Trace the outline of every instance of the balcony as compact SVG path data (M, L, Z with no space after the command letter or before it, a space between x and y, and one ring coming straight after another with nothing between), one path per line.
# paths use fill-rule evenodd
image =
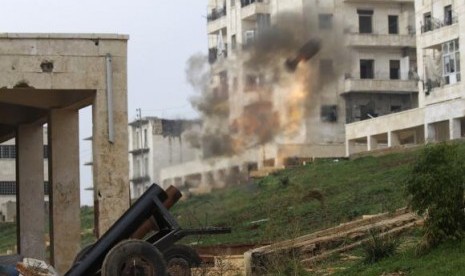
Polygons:
M345 80L343 93L360 92L379 92L397 94L410 93L414 92L418 92L418 88L417 81L411 78L399 79L389 79L389 76L377 74L376 78L372 79L367 79L355 78L349 77Z
M416 37L414 34L410 35L386 34L368 34L352 33L347 35L347 42L349 46L356 47L398 47L400 48L407 47L416 48Z
M242 20L256 20L257 14L269 14L270 12L270 8L269 1L267 0L253 0L249 1L242 1L241 4L242 7L241 12L241 16ZM249 4L244 4L242 3L246 2Z
M421 32L424 33L430 32L436 30L449 26L453 25L458 23L458 15L454 15L449 17L444 18L444 20L441 20L437 18L433 18L425 19L425 23L421 25Z
M207 15L207 30L209 34L213 34L218 32L220 30L226 28L227 24L227 19L226 14L227 16L226 8L222 8L224 9L213 9L210 14Z

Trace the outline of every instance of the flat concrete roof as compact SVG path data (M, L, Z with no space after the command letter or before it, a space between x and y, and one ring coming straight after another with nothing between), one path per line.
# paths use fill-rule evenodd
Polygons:
M91 39L114 40L128 40L130 35L124 34L120 34L104 33L106 34L98 33L0 33L0 39L6 38L9 39Z

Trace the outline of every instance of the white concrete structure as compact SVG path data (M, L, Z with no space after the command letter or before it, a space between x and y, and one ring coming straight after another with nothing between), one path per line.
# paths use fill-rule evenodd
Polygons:
M446 0L428 1L416 0L415 4L418 65L419 108L369 120L346 125L346 155L361 151L374 150L382 148L422 144L426 142L432 142L443 141L465 137L465 84L462 80L461 67L460 61L464 59L465 48L464 44L465 34L465 2L460 0Z
M271 0L208 0L208 25L209 59L213 73L212 82L214 96L226 103L227 115L225 122L233 132L231 137L254 131L254 125L265 125L265 130L260 130L258 135L268 135L267 129L275 136L270 140L226 157L204 155L202 160L167 168L160 171L165 184L192 182L192 188L223 187L225 175L247 175L250 170L267 170L297 163L313 158L344 157L345 124L387 114L404 111L418 106L416 77L415 28L414 1L344 0L319 1L315 0L291 0L287 1ZM287 80L276 85L273 64L268 68L259 67L252 63L262 60L252 58L258 55L253 44L271 29L284 29L295 36L298 44L289 39L282 41L272 39L268 41L270 48L275 43L289 44L294 48L272 54L283 58L277 60L279 75ZM286 58L292 57L306 40L317 37L322 40L322 48L318 54L293 74L283 70ZM301 85L300 78L310 79L309 85ZM247 145L248 141L238 141ZM204 125L209 124L207 117ZM264 56L268 60L274 57Z
M12 139L0 144L0 222L12 222L16 221L16 197L17 193L16 172L16 151L15 140ZM44 152L43 159L44 181L44 191L45 195L44 199L44 208L48 203L48 147L46 142L47 132L45 127L44 130ZM44 210L49 209L45 207Z
M190 161L195 159L199 159L199 150L192 148L185 135L191 130L201 128L201 124L199 121L187 120L177 120L163 119L155 117L145 117L134 121L129 124L129 161L131 188L131 198L139 198L152 183L162 184L160 177L160 170L167 167Z
M2 33L0 39L0 143L15 137L16 145L16 162L18 254L44 260L46 256L45 231L45 216L43 210L45 173L43 156L44 148L43 126L47 123L49 193L50 199L50 260L60 275L64 274L70 266L76 254L80 249L80 225L79 140L79 109L91 105L93 112L93 169L95 193L96 232L102 235L129 206L128 168L127 101L127 36L111 34L14 34Z

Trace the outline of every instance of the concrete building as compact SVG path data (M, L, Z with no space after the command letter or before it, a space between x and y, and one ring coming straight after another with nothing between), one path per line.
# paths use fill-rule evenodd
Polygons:
M201 127L200 121L186 120L175 120L163 119L155 117L146 117L132 121L129 125L129 165L130 171L131 193L131 198L138 198L153 183L159 183L161 186L160 175L160 169L189 161L199 158L199 151L191 147L186 136L190 130Z
M369 151L400 146L419 145L428 142L443 141L465 137L465 85L461 80L461 65L460 61L464 59L465 48L464 44L465 36L465 2L458 0L444 0L430 1L416 0L415 4L418 71L419 103L419 108L346 125L346 155L361 151Z
M80 248L80 210L79 155L79 109L91 105L93 112L93 170L95 194L96 229L100 236L129 206L128 170L127 99L127 36L110 34L14 34L2 33L0 39L0 143L16 138L16 166L18 253L23 256L46 260L45 229L45 216L42 208L44 199L44 148L43 125L47 125L49 195L50 199L50 261L61 275L66 272Z
M12 139L0 144L0 222L16 222L16 196L17 192L16 173L16 148L14 139ZM44 179L44 210L48 210L47 206L48 202L48 147L46 142L47 132L45 127L44 129L44 136L43 157Z
M209 156L204 154L202 160L162 169L161 175L165 184L190 182L193 188L224 187L235 176L241 180L255 170L266 172L315 158L341 157L345 155L345 124L410 109L418 106L418 88L415 80L417 63L415 29L414 1L336 0L325 1L307 0L280 1L276 0L209 0L207 29L212 76L211 89L214 97L226 103L224 125L229 126L231 136L238 139L244 149L227 156ZM309 38L321 38L321 50L314 58L290 73L284 69L284 64ZM284 30L283 39L271 39L267 36L277 30ZM267 52L276 45L283 51ZM210 125L206 117L203 124ZM250 131L256 136L250 137Z

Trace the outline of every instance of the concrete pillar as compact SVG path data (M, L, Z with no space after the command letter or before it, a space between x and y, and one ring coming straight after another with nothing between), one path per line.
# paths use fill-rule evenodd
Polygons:
M432 124L425 124L425 143L435 142L436 140L436 127Z
M376 137L370 135L370 136L367 137L367 147L368 151L376 150L378 147L378 141Z
M48 128L48 142L50 150L49 161L50 203L50 225L51 247L51 261L59 274L64 274L70 267L74 258L80 249L80 195L79 172L79 115L77 110L66 109L62 110L51 110L49 115Z
M449 121L450 139L450 140L457 139L461 138L461 123L460 119L450 119Z
M113 131L114 135L113 139L110 139L109 130L109 114L107 96L107 90L98 90L93 105L93 173L94 195L94 207L96 226L96 232L99 237L107 231L110 226L129 208L130 201L128 145L127 96L126 89L122 90L113 89L112 94L113 99L112 103L113 123L110 127Z
M398 146L400 145L400 141L397 133L393 132L394 131L389 131L388 134L388 147L393 147Z
M351 140L346 140L345 146L346 148L346 157L350 157L351 153L352 155L353 149L355 146L355 141Z
M25 257L36 258L44 261L46 249L45 244L45 223L44 188L44 155L43 126L39 125L22 125L17 128L17 137L16 141L17 153L17 209L18 237L18 252Z

